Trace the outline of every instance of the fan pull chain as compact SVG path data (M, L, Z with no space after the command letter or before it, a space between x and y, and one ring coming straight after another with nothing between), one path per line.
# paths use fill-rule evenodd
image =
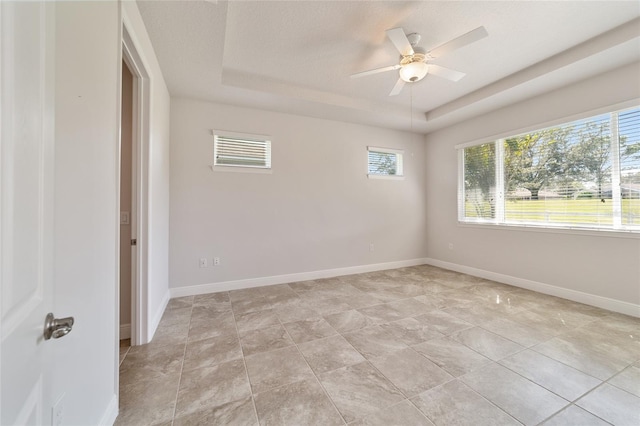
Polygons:
M410 84L410 88L409 86L410 92L410 129L413 134L413 84Z

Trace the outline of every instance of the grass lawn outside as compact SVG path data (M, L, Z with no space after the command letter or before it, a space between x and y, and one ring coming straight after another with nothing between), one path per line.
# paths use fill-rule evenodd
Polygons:
M574 224L604 226L611 226L613 222L613 205L611 199L605 199L604 203L599 199L543 199L539 200L508 200L505 204L505 216L506 222L514 223L523 222L534 222L554 224ZM640 199L622 199L622 222L623 226L632 225L640 226ZM481 205L468 201L465 206L465 215L469 218L491 218L491 207L488 202Z

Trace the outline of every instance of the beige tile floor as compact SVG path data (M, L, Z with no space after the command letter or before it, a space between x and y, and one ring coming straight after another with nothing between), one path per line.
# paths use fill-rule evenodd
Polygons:
M418 266L378 272L175 299L171 300L151 344L121 349L120 386L120 412L117 425L366 425L603 425L640 426L640 319L429 266Z

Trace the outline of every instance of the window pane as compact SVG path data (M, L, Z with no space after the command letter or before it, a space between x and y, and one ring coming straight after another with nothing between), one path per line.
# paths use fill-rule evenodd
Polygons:
M471 147L464 149L464 214L465 218L481 218L490 219L495 218L495 205L496 199L495 184L496 180L495 173L495 143L491 143Z
M620 151L620 178L622 202L622 224L628 226L640 226L640 108L619 113L618 124Z
M464 148L462 152L464 180L458 199L462 219L473 221L488 219L494 222L536 225L548 227L574 227L619 229L637 232L640 228L640 106L630 109L596 116L507 138L493 143Z
M598 226L612 225L610 131L609 115L603 115L552 128L513 137L505 140L504 151L506 198L505 213L506 221L511 222Z
M389 175L399 175L397 154L391 153L372 151L368 151L368 174Z

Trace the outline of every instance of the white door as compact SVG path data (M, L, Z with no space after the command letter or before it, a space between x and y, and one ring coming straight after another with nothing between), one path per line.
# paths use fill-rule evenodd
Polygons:
M1 387L0 424L51 424L51 385L49 360L55 340L44 341L43 332L45 317L52 307L53 281L52 265L53 191L53 148L54 140L53 87L54 13L53 6L44 2L10 2L0 1L0 14L1 66L0 70L1 148L0 261L1 320L0 371Z

